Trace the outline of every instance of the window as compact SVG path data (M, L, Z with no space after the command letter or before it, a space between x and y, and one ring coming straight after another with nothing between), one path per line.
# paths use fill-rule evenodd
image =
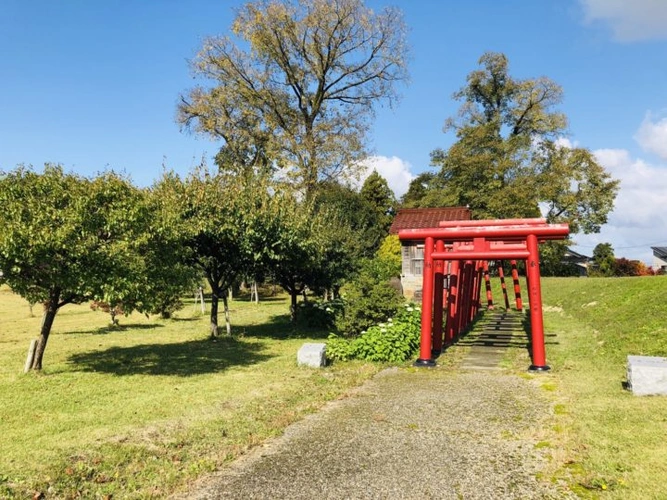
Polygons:
M408 275L421 276L423 272L424 250L424 244L413 245L408 244L402 247L402 275Z
M419 276L422 276L423 272L424 254L424 245L417 245L412 247L411 264L411 274Z

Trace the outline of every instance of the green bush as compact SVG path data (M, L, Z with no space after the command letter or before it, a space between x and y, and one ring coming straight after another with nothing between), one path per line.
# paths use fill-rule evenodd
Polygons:
M355 280L344 287L341 291L343 295L345 304L344 313L336 321L337 330L346 336L352 337L357 336L363 331L390 317L394 316L405 300L397 289L390 285L389 280L393 275L391 264L381 259L376 258L365 262Z
M323 301L301 302L299 305L298 323L302 326L313 328L333 328L338 317L342 316L344 306L342 300L337 299L329 301Z
M355 357L353 342L349 339L338 336L332 333L330 334L326 343L326 355L328 359L340 361L349 361Z
M371 361L386 362L402 362L412 356L419 347L420 339L421 312L419 307L411 304L405 304L397 313L394 318L389 318L386 322L380 323L371 327L357 338L347 339L331 334L327 343L327 356L333 360L344 361L355 358Z

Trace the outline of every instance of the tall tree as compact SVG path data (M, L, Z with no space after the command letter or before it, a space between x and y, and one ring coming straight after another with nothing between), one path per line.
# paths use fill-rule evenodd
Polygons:
M594 274L602 276L613 276L616 262L612 245L609 243L600 243L593 249L593 260L596 268Z
M613 207L618 185L595 159L589 150L577 147L570 148L558 141L566 132L567 117L555 109L562 99L562 88L546 77L522 80L513 78L508 71L508 59L501 53L486 53L479 60L481 68L470 73L466 85L453 96L463 103L457 116L446 121L445 130L455 132L457 141L447 150L438 149L432 152L432 164L440 167L439 180L446 197L458 205L469 205L475 218L533 217L540 214L540 206L546 207L549 221L568 222L573 232L598 232Z
M360 191L361 196L373 209L376 212L379 226L382 231L382 239L386 236L393 220L396 203L395 195L389 186L386 179L379 174L376 170L374 170L365 180Z
M384 233L379 217L378 211L354 189L334 181L320 182L314 208L316 212L321 213L321 217L330 217L350 229L353 240L345 242L354 262L358 262L363 258L371 258L380 243Z
M113 173L104 173L92 180L64 172L60 166L47 164L42 174L21 166L0 176L0 204L4 214L0 221L0 268L3 273L1 280L31 303L44 303L44 316L31 369L42 370L44 353L57 312L64 306L102 298L112 292L115 297L135 297L135 292L130 270L134 268L137 246L145 231L146 210L141 201L141 193L125 179Z
M255 165L266 162L284 167L298 187L310 197L320 179L335 178L350 172L365 155L365 139L376 104L383 101L391 103L397 98L396 84L407 79L405 27L400 10L388 7L377 13L366 7L361 0L257 0L246 4L239 10L232 26L233 37L208 37L193 64L194 74L210 81L213 85L196 87L180 100L178 120L184 125L224 141L221 153L224 165Z

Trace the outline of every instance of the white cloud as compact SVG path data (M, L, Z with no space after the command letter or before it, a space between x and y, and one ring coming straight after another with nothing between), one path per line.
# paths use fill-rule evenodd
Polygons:
M411 165L407 162L395 156L390 157L380 156L371 156L364 162L365 170L361 175L360 185L375 169L385 179L397 198L399 198L408 191L410 182L415 177L411 172Z
M563 136L559 137L555 140L555 144L558 146L570 149L577 147L578 147L578 142L573 142L569 139Z
M667 1L663 0L580 0L585 13L585 20L590 23L597 21L609 23L615 40L625 42L655 39L667 39Z
M591 255L594 246L599 243L608 242L612 244L617 257L641 260L650 265L652 261L652 253L650 246L667 246L667 217L664 212L664 208L667 204L667 166L659 166L651 165L641 159L632 158L628 150L618 149L601 149L594 152L595 156L614 178L619 179L621 183L614 210L609 216L609 220L599 234L587 235L575 235L573 239L581 247L575 247L580 253Z
M667 117L654 121L651 113L648 112L634 138L645 151L657 154L662 160L667 160Z

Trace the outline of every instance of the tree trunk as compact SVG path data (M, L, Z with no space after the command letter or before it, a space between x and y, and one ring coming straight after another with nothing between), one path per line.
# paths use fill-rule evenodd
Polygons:
M53 323L53 322L58 311L58 305L60 297L60 291L54 291L46 304L41 329L40 336L39 336L31 369L38 371L42 369L42 365L43 357Z
M257 304L259 304L258 288L257 282L255 280L252 284L251 293L251 300L252 302L253 293L254 295L254 302Z
M296 323L297 319L297 301L298 295L299 293L297 289L294 288L289 290L291 298L291 304L290 309L291 321L292 323Z
M210 327L211 338L217 338L219 333L218 328L218 306L219 298L217 289L212 290L211 299Z
M231 336L231 329L230 314L227 297L223 297L224 312L225 316L225 320L227 336Z
M37 341L36 339L32 339L30 344L27 357L26 362L24 366L24 373L28 373L31 369L33 361L34 360Z

